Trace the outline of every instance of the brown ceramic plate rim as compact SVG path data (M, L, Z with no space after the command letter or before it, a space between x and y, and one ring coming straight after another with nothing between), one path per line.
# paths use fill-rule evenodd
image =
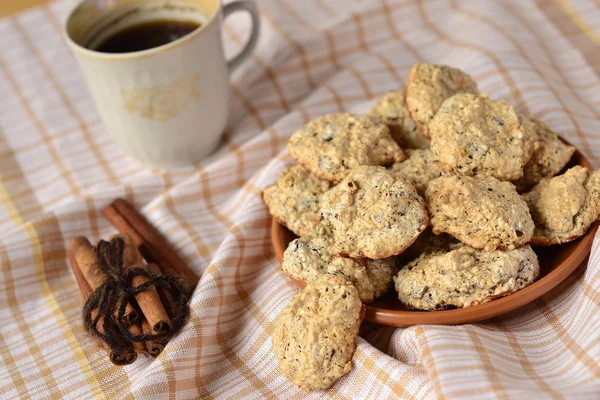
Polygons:
M378 307L373 305L366 305L365 321L392 326L407 326L425 324L452 325L477 322L504 314L530 303L550 291L562 282L578 268L590 253L595 233L598 228L600 221L596 221L583 236L577 239L576 247L562 263L546 275L529 286L513 294L493 300L487 303L459 309L436 311L396 310ZM284 252L287 247L288 243L283 243L281 232L287 228L279 223L275 218L272 222L271 233L273 246L278 262L282 261ZM579 164L591 170L591 164L577 149L572 159L579 160ZM303 287L304 283L293 280L298 286Z

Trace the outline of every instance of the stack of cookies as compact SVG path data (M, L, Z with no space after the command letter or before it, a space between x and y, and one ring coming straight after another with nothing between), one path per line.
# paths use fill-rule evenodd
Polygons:
M399 300L410 309L437 310L477 305L517 291L531 284L539 275L539 262L530 244L545 246L568 242L584 234L600 214L600 173L577 166L560 175L576 149L566 144L542 121L520 114L506 101L496 101L479 92L475 81L465 72L442 65L420 64L412 67L405 92L389 92L368 115L338 114L320 116L290 136L288 153L299 163L282 172L277 182L263 191L263 197L273 217L297 235L284 253L282 272L307 285L278 317L272 340L284 374L301 387L311 390L325 389L349 371L365 303L372 302L395 286Z

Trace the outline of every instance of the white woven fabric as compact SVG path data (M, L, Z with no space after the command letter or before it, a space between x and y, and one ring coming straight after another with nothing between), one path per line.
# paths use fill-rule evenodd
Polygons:
M316 116L347 109L403 86L410 66L423 60L460 67L473 75L482 91L515 104L520 111L539 117L584 152L596 168L600 167L600 39L600 9L593 0L522 1L292 0L260 0L264 28L256 52L232 77L231 121L219 152L195 167L168 173L146 169L116 147L102 126L76 64L63 41L59 29L74 1L64 0L0 21L0 391L2 398L224 398L247 399L278 398L600 398L600 242L597 236L587 268L581 268L556 289L528 306L491 321L465 326L418 326L404 329L365 325L351 373L326 392L306 394L285 379L278 370L270 339L272 322L296 290L279 270L270 242L270 218L259 193L291 161L283 149L291 132ZM117 195L127 197L161 230L202 278L191 301L191 320L157 359L143 358L126 367L114 367L82 329L80 295L66 260L65 245L72 236L85 235L96 241L115 232L98 211ZM228 55L240 48L250 30L247 18L240 16L227 21L224 38Z

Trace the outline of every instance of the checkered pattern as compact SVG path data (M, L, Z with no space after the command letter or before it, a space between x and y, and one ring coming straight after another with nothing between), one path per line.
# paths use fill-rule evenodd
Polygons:
M410 65L424 60L456 66L473 74L482 91L515 104L520 111L540 117L584 152L597 169L600 165L600 14L598 0L515 1L311 0L260 0L264 30L254 55L233 75L230 123L219 151L196 167L166 173L145 168L118 149L104 130L76 64L62 40L59 30L74 1L64 0L0 21L0 378L1 398L258 398L475 398L598 398L600 391L600 245L598 234L588 263L551 293L521 309L486 322L462 326L418 326L402 330L365 324L350 374L325 393L305 394L279 374L270 339L273 321L296 290L279 270L270 244L270 218L259 194L291 160L284 151L286 140L294 130L318 115L349 109L404 85ZM65 246L70 237L84 234L94 241L115 232L99 214L100 208L119 195L131 200L161 230L202 278L191 300L191 320L157 359L143 357L130 367L114 367L83 331L78 289L66 261ZM236 15L224 26L225 50L230 56L241 47L250 29L246 17Z

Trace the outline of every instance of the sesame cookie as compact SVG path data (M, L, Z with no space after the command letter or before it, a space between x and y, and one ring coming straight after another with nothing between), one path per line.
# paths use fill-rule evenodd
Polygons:
M488 252L462 245L448 252L438 251L424 254L404 266L394 278L399 300L408 307L421 310L442 310L448 308L474 306L515 292L533 283L540 273L538 258L529 245L523 246L513 250L499 250Z
M497 248L512 249L529 242L533 234L534 224L527 205L516 191L514 185L508 182L502 182L495 178L489 177L448 176L439 178L430 182L425 195L431 215L431 222L434 234L445 232L473 247L492 251Z
M531 158L528 163L524 166L523 175L519 180L513 182L519 191L525 191L541 181L543 179L552 177L561 171L569 161L575 151L574 147L566 144L543 122L537 119L529 117L522 117L523 124L531 124L531 130L535 132L534 151Z
M430 123L429 127L432 138L431 149L434 155L439 158L446 169L460 175L490 175L502 180L514 181L522 177L525 164L530 160L534 149L534 135L528 123L524 125L512 106L503 101L492 101L486 95L457 94L444 102Z
M263 190L262 196L271 213L275 218L298 236L317 234L320 230L319 200L323 193L330 189L331 183L313 176L301 166L296 165L281 172L277 183L268 187Z
M428 125L444 101L448 98L458 93L469 93L478 94L477 85L470 75L460 70L446 66L424 63L422 64L417 64L412 67L408 78L406 96L406 106L412 119L415 123L419 131L426 137L430 137Z
M286 377L304 390L323 390L328 388L352 369L352 357L356 348L356 342L364 311L357 289L342 276L328 274L323 276L315 283L308 284L304 290L297 294L277 318L272 336L273 345L281 370Z
M357 287L362 303L371 303L386 292L392 286L392 279L396 272L395 258L391 257L382 260L358 259L338 257L329 252L333 242L329 237L318 236L316 237L305 237L293 240L284 253L281 267L284 273L299 281L307 283L313 283L321 276L327 273L340 273Z
M394 140L401 145L402 148L409 148L422 149L429 148L429 140L422 135L418 130L415 124L410 117L406 108L405 101L405 94L401 91L393 91L387 93L374 107L369 113L372 117L379 118L387 125Z
M429 149L411 149L406 150L407 158L405 161L393 164L389 169L393 172L403 174L411 180L420 194L424 193L430 181L443 175L444 172L438 159L433 155Z
M532 243L540 245L548 245L565 243L573 240L584 234L588 229L600 216L600 171L592 172L581 166L577 166L570 169L562 175L543 180L528 193L523 196L529 207L535 224L535 231L533 236Z
M428 216L423 199L418 194L411 181L400 174L394 174L382 167L362 166L353 170L343 181L323 195L321 202L321 216L323 224L330 229L334 242L332 248L332 253L351 257L380 259L399 254L410 245L425 228L428 222Z
M380 121L368 116L340 113L322 116L310 122L303 128L295 132L291 137L288 143L288 150L290 155L313 174L323 179L335 182L339 182L354 168L361 165L390 165L396 162L402 161L405 157L401 148L392 138L386 125Z

